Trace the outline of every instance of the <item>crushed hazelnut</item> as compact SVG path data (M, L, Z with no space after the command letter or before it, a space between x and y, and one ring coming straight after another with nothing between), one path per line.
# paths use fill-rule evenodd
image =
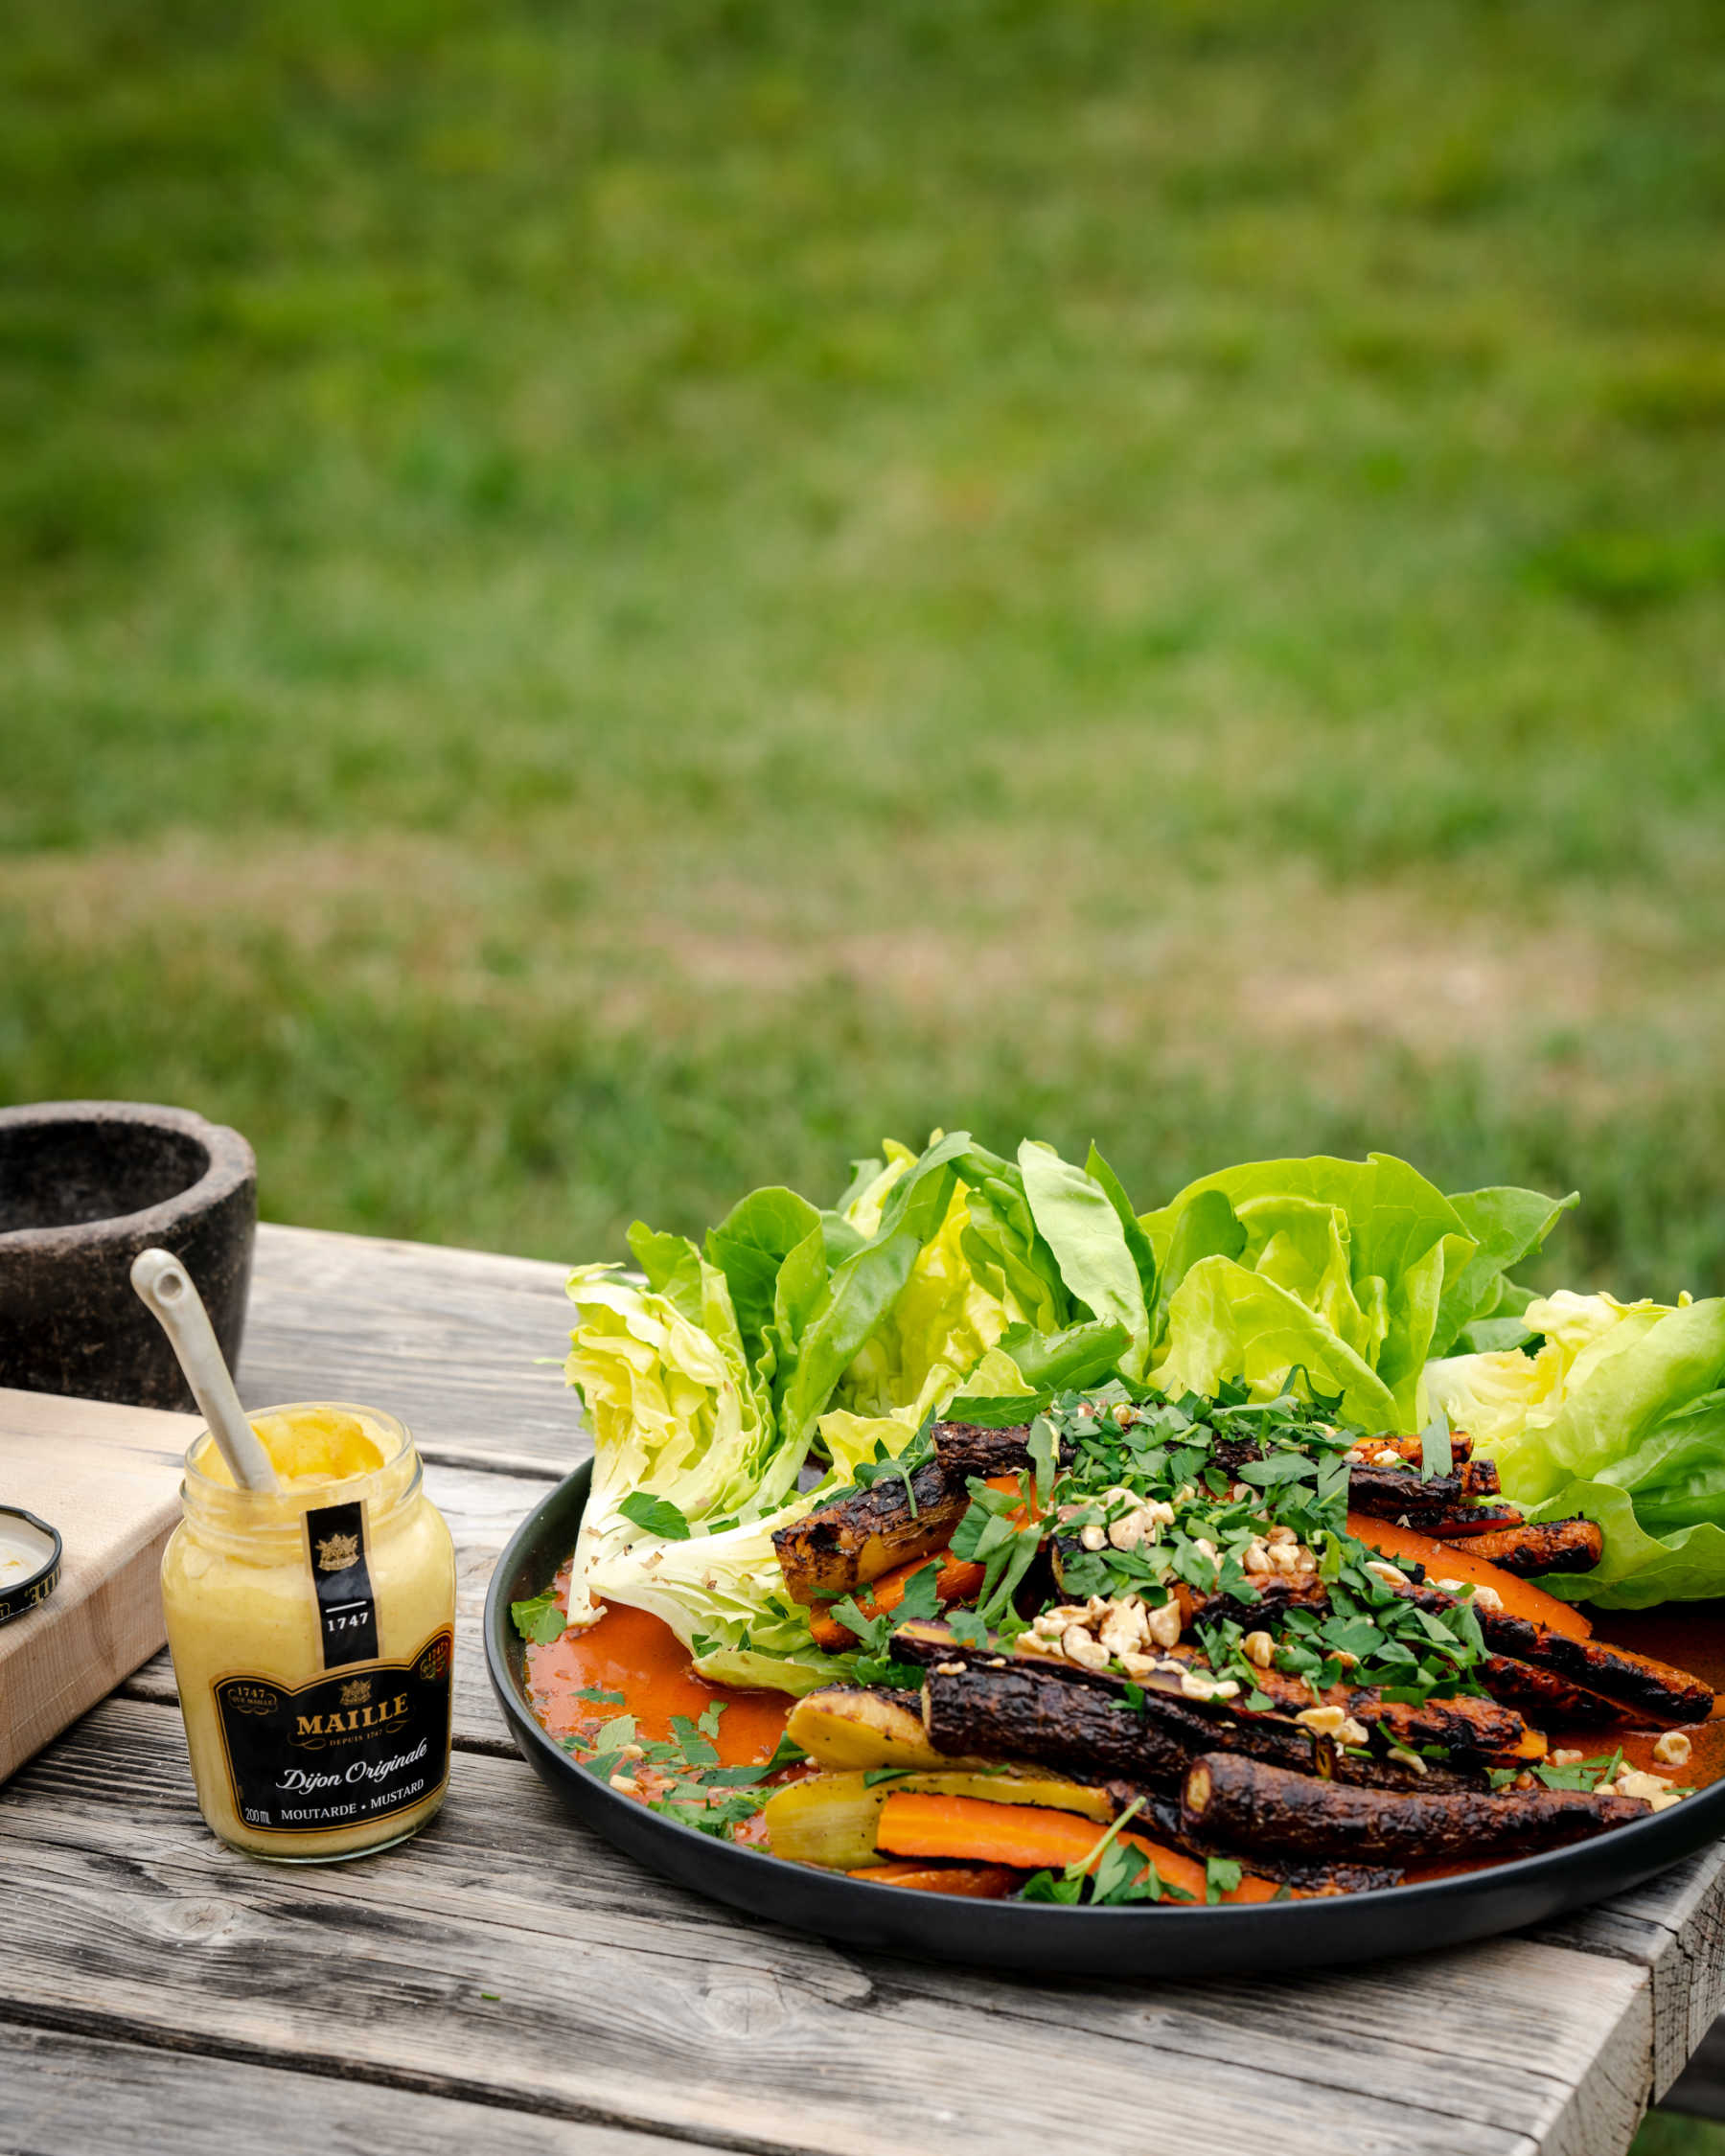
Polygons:
M1081 1546L1086 1551L1093 1553L1101 1550L1108 1544L1106 1530L1098 1524L1092 1522L1081 1527L1079 1538Z
M1622 1796L1643 1799L1657 1812L1679 1800L1664 1778L1624 1766L1620 1771L1612 1792Z
M1318 1734L1334 1736L1340 1732L1348 1718L1340 1705L1326 1704L1300 1711L1295 1718L1298 1722Z
M1398 1567L1388 1561L1379 1559L1367 1562L1365 1570L1386 1584L1392 1586L1408 1584L1408 1574Z
M1418 1776L1423 1777L1429 1772L1427 1762L1419 1754L1407 1747L1393 1745L1388 1748L1387 1755L1390 1759L1407 1767Z
M1146 1612L1146 1629L1149 1639L1159 1647L1169 1650L1178 1642L1182 1629L1181 1609L1178 1601L1171 1596L1162 1605Z
M1266 1669L1272 1666L1275 1651L1275 1644L1272 1635L1262 1630L1255 1630L1246 1634L1241 1643L1242 1652L1248 1661L1260 1669Z
M1062 1649L1066 1659L1082 1667L1095 1669L1103 1668L1110 1659L1109 1650L1083 1626L1074 1625L1069 1628L1062 1640Z
M1550 1753L1551 1764L1556 1767L1565 1767L1579 1764L1585 1755L1580 1750L1558 1748Z
M1688 1763L1691 1755L1691 1742L1688 1735L1679 1731L1669 1731L1660 1735L1653 1748L1653 1756L1661 1762L1675 1767L1682 1767Z
M1136 1649L1146 1636L1148 1613L1140 1600L1133 1595L1116 1601L1101 1623L1098 1634L1101 1642L1112 1654L1120 1655Z

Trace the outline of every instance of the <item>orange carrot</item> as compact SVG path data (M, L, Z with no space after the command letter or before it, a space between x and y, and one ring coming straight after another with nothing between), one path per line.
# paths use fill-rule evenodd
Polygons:
M847 1876L877 1884L893 1885L916 1890L982 1898L1003 1898L1017 1884L1017 1873L1000 1866L940 1866L909 1861L852 1870Z
M878 1615L899 1607L910 1578L934 1559L924 1557L909 1562L882 1576L855 1596L865 1615ZM984 1566L954 1558L948 1550L939 1554L935 1591L938 1601L944 1604L973 1596L982 1587ZM827 1609L810 1609L809 1625L816 1645L828 1652L844 1652L856 1646L855 1635Z
M1085 1863L1104 1833L1093 1821L1036 1806L997 1803L980 1799L896 1792L886 1799L877 1826L877 1847L902 1857L943 1857L1029 1870ZM1162 1882L1203 1902L1206 1897L1206 1869L1202 1862L1126 1831L1116 1838L1150 1859ZM1244 1875L1238 1887L1221 1897L1230 1902L1262 1901L1274 1898L1277 1890L1272 1882Z
M1391 1522L1349 1511L1346 1521L1348 1532L1395 1564L1423 1564L1431 1580L1454 1578L1495 1589L1506 1612L1578 1639L1591 1637L1592 1622L1577 1609L1468 1551L1465 1543L1443 1542Z

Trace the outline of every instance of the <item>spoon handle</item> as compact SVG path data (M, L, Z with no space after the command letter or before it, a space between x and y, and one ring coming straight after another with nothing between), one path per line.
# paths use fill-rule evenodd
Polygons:
M277 1486L273 1465L247 1419L197 1289L179 1259L162 1249L146 1249L134 1260L129 1273L135 1290L164 1328L220 1454L239 1486L257 1491L273 1491Z

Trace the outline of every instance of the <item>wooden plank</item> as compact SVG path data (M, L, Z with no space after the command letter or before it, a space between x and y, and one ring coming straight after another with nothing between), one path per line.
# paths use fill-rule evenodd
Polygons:
M1667 2111L1725 2122L1725 2022L1714 2022L1692 2059L1665 2094L1660 2108Z
M107 2156L232 2156L242 2150L317 2150L320 2156L467 2156L506 2144L513 2156L684 2156L704 2145L458 2101L376 2084L100 2038L80 2032L0 2024L0 2086L6 2089L1 2146L35 2156L83 2156L98 2147Z
M1725 1845L1715 1845L1637 1889L1528 1935L1584 1953L1622 1959L1648 1970L1651 1978L1654 2023L1653 2098L1662 2098L1682 2074L1725 2006Z
M0 1992L32 2019L153 2042L189 2029L207 2052L287 2060L448 2094L770 2149L891 2152L1043 2150L1050 2143L1140 2156L1152 2097L1160 2144L1461 2156L1483 2150L1620 2156L1638 2114L1652 2047L1648 1977L1631 1964L1515 1939L1340 1974L1177 1985L1019 1978L855 1956L729 1914L668 1887L575 1827L518 1763L460 1755L445 1819L413 1844L360 1864L303 1874L256 1865L218 1849L200 1827L172 1717L150 1704L112 1700L36 1760L0 1804L0 1861L11 1883Z
M160 1648L165 1635L156 1585L163 1547L179 1517L180 1456L199 1427L197 1417L0 1388L0 1490L6 1502L25 1508L59 1530L63 1545L59 1585L47 1598L0 1629L0 1781Z
M552 1485L543 1478L521 1478L465 1468L427 1464L425 1486L449 1525L457 1554L457 1612L453 1679L452 1735L457 1746L513 1755L515 1748L495 1705L484 1665L481 1615L492 1569L515 1528ZM138 1670L124 1688L126 1696L173 1704L178 1701L171 1661L165 1650Z
M494 1456L501 1464L561 1476L591 1450L578 1403L558 1369L540 1362L567 1353L570 1310L563 1289L566 1267L531 1260L268 1225L260 1227L239 1382L244 1403L257 1408L309 1398L342 1399L390 1410L411 1427L423 1452L458 1458Z

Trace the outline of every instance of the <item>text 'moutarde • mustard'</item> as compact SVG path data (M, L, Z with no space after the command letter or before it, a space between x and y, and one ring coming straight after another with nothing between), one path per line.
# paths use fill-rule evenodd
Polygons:
M279 1479L272 1493L237 1488L207 1433L187 1451L182 1520L163 1557L165 1614L199 1805L212 1831L234 1847L284 1862L327 1862L358 1855L405 1838L428 1821L442 1803L448 1774L454 1594L454 1555L447 1525L423 1492L420 1459L404 1426L384 1411L336 1403L303 1403L271 1410L251 1419Z

